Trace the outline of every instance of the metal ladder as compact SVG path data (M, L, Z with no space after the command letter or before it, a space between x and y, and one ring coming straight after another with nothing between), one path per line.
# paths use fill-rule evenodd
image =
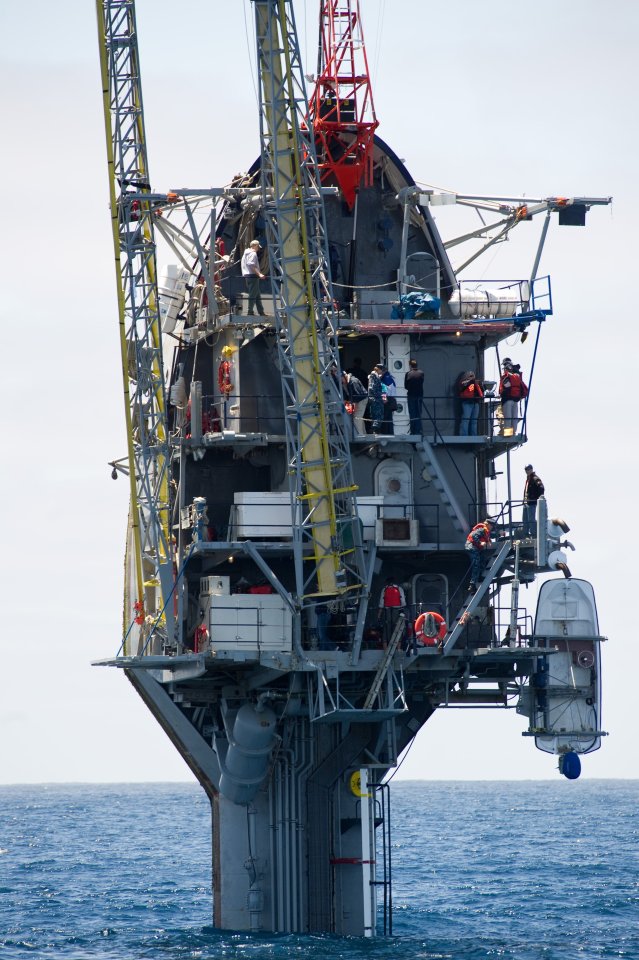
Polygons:
M398 648L401 639L405 633L405 628L406 620L404 614L400 614L388 646L381 660L365 701L363 709L367 710L372 708L374 702L378 695L385 678L392 663L393 658Z

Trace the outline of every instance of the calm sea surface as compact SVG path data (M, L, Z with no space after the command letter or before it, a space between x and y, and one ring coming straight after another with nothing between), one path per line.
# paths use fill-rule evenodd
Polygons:
M195 958L298 960L325 958L345 960L400 958L404 960L572 960L614 957L639 960L639 781L551 782L393 783L394 938L369 941L321 936L254 936L216 932L211 926L209 806L200 787L188 785L0 787L0 957L4 960L29 957L188 960Z

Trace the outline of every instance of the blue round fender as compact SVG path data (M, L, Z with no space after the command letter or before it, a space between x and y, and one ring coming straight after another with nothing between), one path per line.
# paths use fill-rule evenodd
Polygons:
M578 754L573 751L568 751L560 756L559 761L559 772L568 779L575 780L579 778L581 771L581 763Z

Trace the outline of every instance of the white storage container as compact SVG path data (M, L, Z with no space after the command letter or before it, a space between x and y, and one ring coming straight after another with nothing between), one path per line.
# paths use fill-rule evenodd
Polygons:
M508 289L495 289L491 290L479 288L475 289L463 288L453 291L449 301L449 308L454 318L468 319L474 316L501 318L510 318L523 308L522 300L517 287L512 287Z
M234 503L236 507L236 520L237 536L246 538L265 537L292 537L290 497L288 492L259 492L240 492L234 494Z
M256 654L262 651L275 651L290 652L292 648L292 617L290 609L278 594L233 594L231 595L211 595L210 600L208 629L209 629L211 649L216 652L229 651L238 651Z
M290 538L292 536L290 498L288 492L241 492L234 495L234 502L236 510L235 519L235 535L241 538L272 537ZM363 525L363 539L368 540L375 539L375 525L384 502L383 496L359 496L357 500L358 512Z

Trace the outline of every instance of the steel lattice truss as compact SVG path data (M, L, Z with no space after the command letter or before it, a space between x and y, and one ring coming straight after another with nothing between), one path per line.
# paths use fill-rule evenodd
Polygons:
M324 215L313 136L307 125L308 107L292 8L290 0L256 0L255 5L260 86L260 110L262 183L283 388L293 514L297 592L302 605L313 595L331 595L360 590L364 579L364 566L339 372L339 359L333 323L333 301ZM314 563L307 569L303 562L311 546Z
M106 130L110 177L111 209L117 273L123 374L128 438L133 510L138 572L138 603L144 604L144 587L155 586L161 581L165 602L171 587L171 547L169 535L169 487L167 470L170 462L161 343L153 215L154 199L150 193L136 31L134 0L97 0Z
M373 150L374 134L378 124L375 113L358 0L323 0L320 18L320 44L321 66L311 103L311 114L317 142L322 179L338 183L344 199L351 209L354 205L356 192L361 182L370 187L373 177Z

